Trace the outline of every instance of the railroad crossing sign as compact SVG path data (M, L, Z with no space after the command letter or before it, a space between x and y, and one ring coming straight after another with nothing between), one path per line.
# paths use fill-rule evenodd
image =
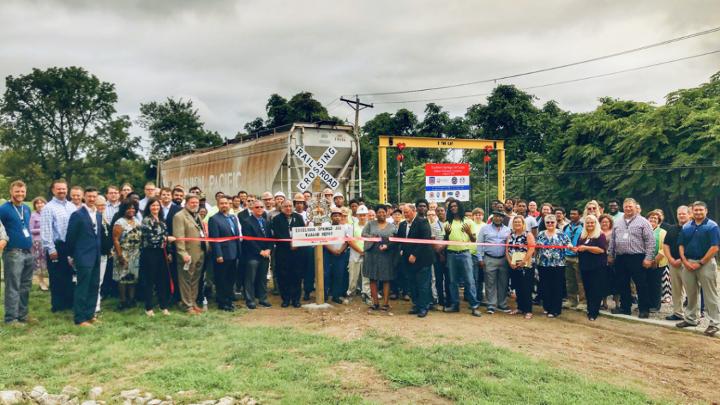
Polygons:
M330 188L334 190L339 186L339 181L327 172L324 168L331 160L337 152L335 148L331 146L326 149L318 160L316 162L302 146L297 146L294 150L294 155L300 159L310 169L302 180L297 184L297 188L302 192L306 191L317 177L321 178L328 186Z

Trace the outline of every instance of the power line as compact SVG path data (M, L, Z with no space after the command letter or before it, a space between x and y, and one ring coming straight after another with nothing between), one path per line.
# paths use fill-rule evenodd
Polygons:
M584 174L602 174L617 173L640 172L663 171L670 171L688 169L720 168L720 164L715 163L713 164L688 165L657 167L650 167L633 169L629 168L617 169L600 169L556 171L541 172L521 174L510 174L505 177L507 178L541 177L552 176L558 177L561 175Z
M413 93L423 92L460 87L477 84L494 82L502 80L536 74L579 65L620 56L653 48L713 33L720 31L720 26L705 30L651 44L596 57L550 67L543 68L515 74L492 78L483 79L474 81L441 86L413 89L409 90L356 94L359 96L370 96L389 95Z
M520 88L526 90L548 87L606 77L655 67L687 60L701 57L720 53L720 49L708 52L655 63L647 65L620 70L607 73L589 76L538 85L525 87ZM378 105L391 104L401 104L421 102L442 101L478 97L487 96L493 93L476 93L474 94L436 98L431 98L395 101L380 101L373 103Z

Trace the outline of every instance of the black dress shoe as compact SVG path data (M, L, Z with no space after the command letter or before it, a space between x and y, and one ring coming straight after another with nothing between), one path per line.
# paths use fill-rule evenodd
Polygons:
M296 300L292 302L292 306L295 308L299 308L301 307L301 303L298 301L300 300Z
M451 313L458 312L460 311L458 306L454 306L450 307L445 307L443 310L443 312Z
M415 315L419 314L420 311L419 311L417 307L413 307L408 313L408 314Z
M269 302L265 301L260 301L258 304L263 307L268 308L272 306Z
M250 309L256 309L257 306L256 305L254 302L250 302L246 303L247 308Z
M629 311L625 311L620 308L613 308L611 311L612 314L616 314L631 315L631 312Z
M284 301L281 303L281 307L284 308L285 308L289 307L290 303L288 301Z
M640 312L638 316L641 319L648 319L649 317L649 312Z
M679 316L676 314L672 314L670 315L665 317L666 320L671 321L679 321L684 319L684 318Z
M337 297L333 297L332 299L332 303L333 302L337 304L343 304L343 300L341 298Z
M417 316L420 318L423 318L427 316L428 312L427 310L420 310L417 312Z

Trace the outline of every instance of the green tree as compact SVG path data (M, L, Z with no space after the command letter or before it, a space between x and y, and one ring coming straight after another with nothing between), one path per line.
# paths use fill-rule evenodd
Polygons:
M141 104L140 109L139 125L148 131L151 141L151 149L150 154L151 164L155 165L159 161L165 160L175 154L196 149L220 145L223 143L223 139L217 132L205 130L197 110L191 100L167 98L163 103L153 102Z
M45 178L65 177L70 182L89 165L88 155L98 152L97 144L116 144L111 132L102 130L112 125L117 97L113 84L101 81L80 67L54 67L45 70L35 69L29 74L16 77L10 76L6 77L6 88L0 107L0 113L6 129L0 133L0 144L12 151L9 162L33 162L27 167L13 167L21 170L10 175L28 175L39 169Z

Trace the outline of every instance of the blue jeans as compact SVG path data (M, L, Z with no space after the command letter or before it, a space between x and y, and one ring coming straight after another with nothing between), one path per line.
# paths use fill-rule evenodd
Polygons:
M32 283L32 278L34 266L34 259L31 252L17 249L9 249L3 253L5 292L4 300L5 312L4 318L5 322L19 321L23 322L27 320L28 311L29 295Z
M471 308L476 308L480 305L477 300L475 281L473 274L473 270L472 257L468 251L460 252L447 251L448 276L449 292L449 302L447 306L452 307L459 307L459 281L463 278L468 302Z

